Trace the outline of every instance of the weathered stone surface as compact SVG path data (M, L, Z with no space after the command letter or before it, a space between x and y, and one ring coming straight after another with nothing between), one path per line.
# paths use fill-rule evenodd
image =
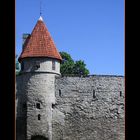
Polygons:
M25 58L23 62L24 64L24 70L21 71L24 72L46 72L50 73L48 72L53 73L53 72L59 74L60 74L60 64L59 60L56 59L55 62L55 70L52 70L52 61L54 61L54 59L48 58L26 58L26 60ZM37 69L36 67L39 63L39 67Z
M53 118L54 125L53 126L53 136L54 140L61 140L59 139L68 140L119 140L124 140L124 78L117 76L94 76L92 77L81 78L79 77L69 77L57 78L55 82L56 90L55 88L56 103L55 107L61 112L63 113L62 117L64 120L64 122L59 121L59 123L55 124L55 118ZM61 135L56 133L61 130ZM59 93L61 89L61 97ZM121 96L119 95L121 90Z
M30 140L31 136L37 135L41 135L45 137L51 137L52 133L52 140L116 140L124 140L124 77L118 76L95 76L82 78L80 77L56 77L52 74L38 73L27 73L17 77L17 101L16 99L17 107L17 140ZM36 103L40 103L40 109L36 109ZM38 120L38 114L42 115L41 116L41 120ZM25 108L24 103L26 103Z
M42 135L48 138L51 138L52 132L52 104L55 104L55 90L54 83L55 75L53 74L40 74L34 73L36 74L26 73L26 75L24 74L19 76L17 80L18 84L17 87L17 97L18 101L17 106L17 139L23 140L27 139L31 140L31 136L38 135ZM25 134L24 138L20 138L20 135L24 133ZM40 104L40 107L39 110L36 106L37 103ZM22 127L20 126L25 126L23 127L25 128L20 131L19 127ZM26 104L26 109L23 110L23 105ZM39 120L39 116L40 114L40 118ZM24 120L21 118L25 118Z

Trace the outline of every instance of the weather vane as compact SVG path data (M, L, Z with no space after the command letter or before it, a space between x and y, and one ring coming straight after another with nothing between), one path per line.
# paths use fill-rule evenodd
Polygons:
M40 0L40 17L42 14L42 8L41 10L42 6L41 8L42 4L42 1Z

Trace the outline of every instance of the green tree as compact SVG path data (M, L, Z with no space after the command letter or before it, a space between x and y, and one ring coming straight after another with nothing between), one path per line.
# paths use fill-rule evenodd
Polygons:
M16 75L18 75L20 70L20 64L17 59L18 57L18 55L16 55Z
M69 54L65 52L60 52L60 54L62 58L62 62L60 66L60 71L62 75L68 75L87 76L89 73L89 71L86 67L86 63L85 65L84 61L81 60L77 61L73 62L75 61L71 58L70 54Z
M84 61L80 60L78 61L76 61L73 69L75 75L83 76L87 76L89 73L89 71L86 67L86 63L85 65Z
M60 66L60 71L62 75L69 74L73 74L74 61L68 53L64 52L60 52L60 54L62 58L62 62Z

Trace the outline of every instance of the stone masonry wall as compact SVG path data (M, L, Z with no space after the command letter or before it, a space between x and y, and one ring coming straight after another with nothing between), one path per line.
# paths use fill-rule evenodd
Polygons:
M60 64L59 60L55 60L55 62L54 59L48 58L27 58L23 60L24 62L24 68L23 72L35 72L33 71L38 72L51 72L51 73L53 72L59 74L60 74ZM52 61L54 61L55 63L55 70L52 70ZM36 68L36 65L39 64L39 68Z
M56 78L55 85L55 89L56 103L53 107L53 140L124 140L124 77L120 76L108 76L97 75L89 77L84 78L78 77L62 77Z
M17 121L16 125L17 129L16 131L17 135L17 140L30 140L32 136L40 135L50 139L48 140L52 140L52 104L55 104L55 93L54 88L55 90L54 83L55 76L54 74L36 73L28 73L20 75L17 78ZM39 107L36 107L38 103Z

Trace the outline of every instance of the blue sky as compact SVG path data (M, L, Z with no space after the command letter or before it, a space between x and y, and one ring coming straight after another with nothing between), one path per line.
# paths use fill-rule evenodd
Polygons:
M45 23L55 43L58 50L67 52L71 55L74 60L84 60L85 63L91 74L97 74L120 75L124 75L124 0L42 0L42 16ZM31 33L36 23L40 16L40 0L16 0L16 54L20 55L22 47L22 33Z

